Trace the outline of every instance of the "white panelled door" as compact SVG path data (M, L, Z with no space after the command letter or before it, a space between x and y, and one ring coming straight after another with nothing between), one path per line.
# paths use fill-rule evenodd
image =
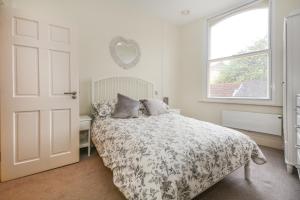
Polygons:
M78 73L76 57L76 32L72 26L64 24L60 21L49 21L36 18L15 10L1 10L2 28L1 26L2 37L1 46L2 44L1 81L1 177L2 181L8 180L66 165L79 161L79 103L77 95L78 89Z

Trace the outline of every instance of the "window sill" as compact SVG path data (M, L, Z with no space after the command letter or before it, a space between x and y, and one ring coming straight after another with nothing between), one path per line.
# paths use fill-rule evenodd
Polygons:
M241 99L223 98L203 98L197 101L200 103L212 103L229 104L235 104L250 105L265 106L269 106L279 107L283 106L279 103L274 101L275 100L269 99Z

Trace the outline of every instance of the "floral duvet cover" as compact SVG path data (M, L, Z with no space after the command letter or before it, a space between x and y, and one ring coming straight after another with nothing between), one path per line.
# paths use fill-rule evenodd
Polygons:
M112 170L114 183L124 195L127 199L142 200L164 200L173 199L184 200L191 199L205 190L236 169L244 165L251 160L258 164L263 164L267 161L256 143L247 136L237 131L210 123L201 121L174 113L169 113L156 116L142 116L138 118L127 119L99 118L95 119L92 126L92 139L96 147L106 166Z

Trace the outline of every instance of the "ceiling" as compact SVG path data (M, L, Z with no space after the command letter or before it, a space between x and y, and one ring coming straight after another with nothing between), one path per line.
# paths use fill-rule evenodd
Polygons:
M200 17L204 17L229 8L232 6L240 3L250 1L248 0L127 0L128 3L131 3L132 6L137 8L142 9L152 15L154 15L175 24L184 24L194 20L195 19ZM190 15L182 15L181 12L183 10L190 10Z

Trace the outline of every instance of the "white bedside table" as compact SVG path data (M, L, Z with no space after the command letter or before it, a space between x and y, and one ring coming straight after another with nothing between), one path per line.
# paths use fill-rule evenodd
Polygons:
M92 120L89 116L85 115L81 116L80 117L80 149L83 148L88 148L88 156L90 156L91 143L90 142L91 138L90 134L91 120ZM87 135L86 133L87 131Z

